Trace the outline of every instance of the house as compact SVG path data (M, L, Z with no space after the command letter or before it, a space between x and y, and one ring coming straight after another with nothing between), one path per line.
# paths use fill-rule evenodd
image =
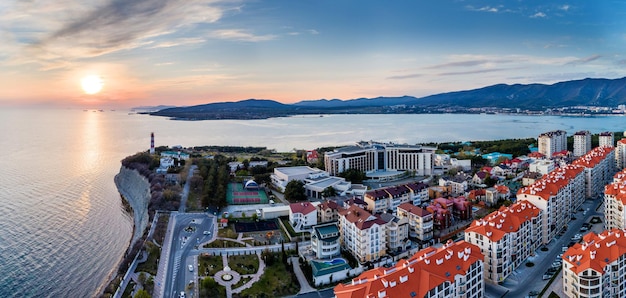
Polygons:
M332 222L313 226L311 236L311 249L317 259L330 259L337 256L340 256L340 242L339 238L340 236L339 229L336 222Z
M396 211L396 216L399 218L404 218L408 219L409 229L409 236L417 239L422 242L425 242L431 240L433 236L433 214L427 210L413 205L409 203L404 203L399 205Z
M475 184L483 184L485 183L485 179L491 175L487 172L483 171L479 171L474 174L474 175L471 182Z
M306 153L306 157L307 161L309 164L313 164L317 163L319 159L318 152L315 150L307 150Z
M409 226L407 218L400 218L388 213L384 213L379 216L386 222L386 236L387 252L390 254L399 253L411 248L411 242L409 239Z
M330 200L326 200L317 206L318 223L324 223L333 221L337 221L339 217L338 212L341 207L334 201Z
M302 202L300 203L293 203L288 206L290 207L289 214L289 220L292 225L296 231L300 231L311 227L312 226L317 224L317 209L314 203L308 202Z
M386 255L386 222L378 216L373 215L367 211L355 205L353 205L339 211L340 240L343 248L349 252L361 263L377 260Z

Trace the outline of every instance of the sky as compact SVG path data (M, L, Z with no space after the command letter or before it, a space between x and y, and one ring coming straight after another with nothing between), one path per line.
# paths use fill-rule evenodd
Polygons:
M158 0L2 0L0 4L0 106L123 107L166 105L185 106L215 102L236 101L252 98L271 99L286 103L315 99L350 99L368 97L409 95L419 97L438 93L472 89L500 83L512 84L545 83L588 78L620 78L626 76L626 0L531 1L521 0L499 1L474 0L326 1L284 0L266 1ZM80 87L84 78L93 83L89 87Z

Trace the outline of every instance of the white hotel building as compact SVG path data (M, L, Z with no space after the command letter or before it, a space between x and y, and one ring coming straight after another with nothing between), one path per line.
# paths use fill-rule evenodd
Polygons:
M324 156L325 168L330 174L335 176L349 169L356 169L366 173L379 172L409 171L413 172L417 175L431 175L433 171L435 148L418 145L397 144L389 143L371 142L359 142L354 146L350 146L337 149L332 152L327 152Z

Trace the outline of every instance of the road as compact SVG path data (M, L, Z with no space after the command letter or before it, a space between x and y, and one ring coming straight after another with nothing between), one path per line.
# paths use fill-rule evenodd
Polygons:
M197 167L196 165L191 165L188 174L186 178L186 182L183 187L183 189L181 195L181 201L179 209L179 213L180 211L182 213L186 211L186 204L190 188L190 181Z
M530 259L536 266L526 268L525 264L520 265L504 282L501 286L494 286L486 283L486 297L500 297L500 295L493 294L508 290L505 297L526 297L530 291L536 291L540 292L549 280L543 280L542 276L551 266L557 255L562 253L562 247L567 246L573 236L578 233L585 234L580 232L583 223L589 221L591 217L598 216L603 217L603 213L595 211L598 205L602 203L602 199L586 200L581 207L583 210L590 209L584 216L582 211L575 214L575 220L570 221L567 225L567 231L563 236L555 237L547 246L549 250L544 252L538 249L535 256Z
M190 253L197 250L197 244L210 241L215 235L215 229L216 217L203 213L179 213L174 215L174 219L170 224L172 234L171 238L169 259L167 259L163 289L163 297L177 297L181 291L185 291L188 297L196 297L194 292L186 291L190 280L197 281L197 253ZM210 231L210 235L205 235L203 231ZM192 271L189 270L189 265L192 265Z

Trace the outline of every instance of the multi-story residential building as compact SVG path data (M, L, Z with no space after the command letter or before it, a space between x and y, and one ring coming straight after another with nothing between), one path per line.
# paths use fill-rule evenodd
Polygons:
M429 247L419 251L407 260L400 260L394 267L388 268L379 267L364 272L347 284L340 284L334 287L335 298L349 298L374 297L379 298L416 297L435 298L433 297L454 298L484 297L483 264L483 256L480 252L478 247L465 241L449 242L439 248Z
M502 207L497 211L493 212L482 219L474 221L465 231L465 240L479 247L484 257L485 271L485 279L495 284L503 281L541 245L540 233L541 219L541 210L528 201L520 201L508 207Z
M465 191L466 191L468 187L468 181L472 180L469 176L461 172L456 175L443 177L438 180L439 186L443 186L448 187L450 192L449 195L456 196L460 196L465 195Z
M327 223L313 226L313 230L311 234L311 249L315 255L319 259L329 259L340 255L340 243L339 239L340 235L338 225L334 222L332 223Z
M396 210L396 216L400 218L407 218L409 226L409 236L417 239L422 242L425 242L431 240L433 236L433 214L425 209L419 207L409 203L405 203L398 206Z
M584 168L581 166L570 165L565 167L556 169L535 182L534 184L520 189L517 194L517 201L528 201L537 207L542 210L541 229L542 239L542 243L549 243L559 231L569 222L572 211L576 210L584 200L584 176L583 174Z
M318 205L317 208L318 223L324 223L333 221L337 221L339 217L338 215L338 211L341 207L334 201L327 200Z
M602 147L614 147L615 144L613 132L607 132L609 131L605 132L601 132L599 135L599 146Z
M418 183L410 183L405 185L411 190L412 194L412 203L417 206L424 202L428 201L429 198L428 193L428 185L424 183L420 182Z
M562 266L563 276L563 292L568 297L626 297L626 231L619 229L610 229L598 234L591 232L583 236L582 243L578 243L569 248L562 256L563 262Z
M614 154L615 154L613 147L597 147L573 162L572 165L577 165L585 167L585 183L586 189L585 191L587 198L596 198L603 194L604 186L610 182L616 171L614 160L615 160Z
M542 174L538 172L534 172L530 171L525 173L522 179L522 185L524 186L528 186L534 183L543 176Z
M389 210L393 211L399 205L407 202L412 201L411 196L411 191L407 186L401 185L397 186L367 191L363 198L368 205L367 209L373 213L381 213Z
M585 154L591 150L591 133L588 131L580 131L575 133L573 137L574 141L573 146L573 152L572 152L574 157L579 157Z
M626 138L624 138L618 141L617 140L617 144L615 148L615 156L617 169L621 170L626 168Z
M389 143L367 142L360 142L353 146L343 147L331 152L326 152L324 156L325 168L331 175L337 175L349 169L356 169L364 172L389 171L409 171L419 175L432 175L435 148L418 145L404 145Z
M557 130L540 134L538 138L538 152L542 153L547 158L551 158L553 153L565 150L567 150L567 133L561 130Z
M367 211L355 205L353 205L339 211L339 215L340 239L342 247L348 251L361 263L378 259L386 254L386 222L378 216L373 215Z
M613 182L605 187L604 196L604 216L605 214L604 226L606 230L617 228L622 229L626 228L626 170L623 170L615 174Z
M551 160L536 160L530 164L529 167L529 171L532 172L536 172L545 175L555 169L555 162Z
M303 202L299 203L293 203L288 206L290 207L289 214L289 221L293 226L296 231L308 228L312 226L317 224L317 209L314 203L308 202Z
M410 248L411 242L409 239L409 226L407 218L400 218L388 213L385 213L380 215L382 219L386 222L386 234L387 252L390 253L397 252L401 252L406 250Z

